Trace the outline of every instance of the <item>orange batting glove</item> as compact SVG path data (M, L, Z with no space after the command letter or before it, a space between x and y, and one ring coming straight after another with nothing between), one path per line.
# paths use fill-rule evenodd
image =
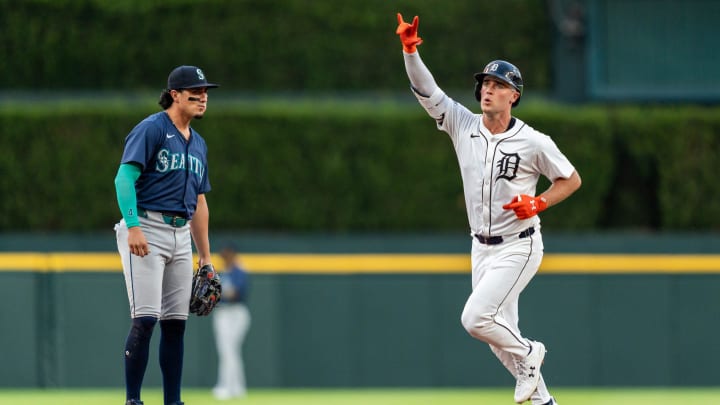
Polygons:
M400 36L404 51L408 53L412 53L416 52L416 46L422 44L422 39L417 36L419 20L418 16L414 17L412 24L405 23L401 14L397 12L398 26L395 33Z
M503 209L513 209L518 219L527 219L545 210L548 206L547 201L544 197L534 197L522 194L514 197L510 203L503 205Z

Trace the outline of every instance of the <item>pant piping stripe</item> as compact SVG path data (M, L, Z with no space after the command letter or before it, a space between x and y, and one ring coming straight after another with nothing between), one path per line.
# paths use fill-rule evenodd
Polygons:
M493 316L493 322L500 327L501 327L508 331L519 343L525 347L530 348L530 345L525 341L519 337L511 330L499 323L495 322L495 318L499 311L499 309L505 301L509 295L511 290L513 289L519 280L522 275L527 269L527 265L532 255L533 249L533 238L531 237L529 238L530 244L530 251L527 256L526 261L523 267L515 281L508 291L504 298L501 301L498 306L498 310Z

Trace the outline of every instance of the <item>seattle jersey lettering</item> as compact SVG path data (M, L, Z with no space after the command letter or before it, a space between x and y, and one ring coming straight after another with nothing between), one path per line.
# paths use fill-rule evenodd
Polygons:
M186 166L185 154L181 153L170 153L170 151L166 149L162 149L158 152L155 170L160 173L164 173L168 171L179 170L184 170ZM191 154L187 154L188 165L189 171L202 178L205 170L201 160Z

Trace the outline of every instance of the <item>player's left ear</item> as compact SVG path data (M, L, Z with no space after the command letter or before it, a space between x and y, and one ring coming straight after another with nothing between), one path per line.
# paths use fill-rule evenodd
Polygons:
M510 102L511 105L515 103L520 97L520 93L516 91L513 92L514 96Z

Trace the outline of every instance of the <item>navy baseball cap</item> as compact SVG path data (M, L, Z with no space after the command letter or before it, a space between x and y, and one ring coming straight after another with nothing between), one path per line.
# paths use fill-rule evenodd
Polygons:
M171 90L174 89L185 89L205 87L208 88L216 88L220 86L212 83L208 83L205 75L201 69L195 66L182 65L175 68L168 76L167 89Z

